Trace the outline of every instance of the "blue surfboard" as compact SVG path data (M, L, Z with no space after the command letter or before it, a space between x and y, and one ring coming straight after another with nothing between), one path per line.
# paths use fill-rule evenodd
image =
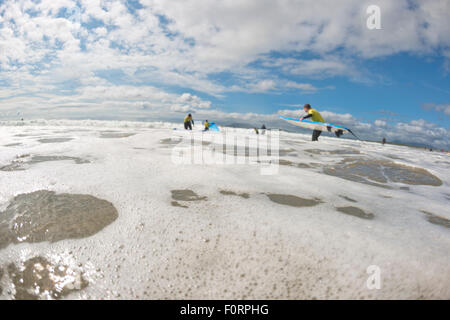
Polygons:
M348 128L341 126L327 123L317 122L309 120L304 120L300 121L300 119L295 118L285 117L280 115L279 117L284 120L296 126L297 126L313 130L317 130L321 131L337 133L337 137L344 133L349 133L359 140L362 140L357 136Z
M211 131L220 132L220 130L218 126L214 123L210 123L209 130Z

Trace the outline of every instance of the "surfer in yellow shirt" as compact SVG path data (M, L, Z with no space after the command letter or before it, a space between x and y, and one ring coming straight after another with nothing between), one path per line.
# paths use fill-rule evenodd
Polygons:
M325 122L320 113L316 110L311 107L309 103L304 106L304 111L309 115L300 118L300 121L302 121L309 118L313 121L316 122ZM314 130L312 136L312 141L318 141L319 136L321 135L322 131L318 130Z
M191 114L187 114L189 115L184 119L184 126L186 130L192 130L192 125L194 125L194 121Z
M207 119L204 124L205 128L204 131L209 131L210 124Z

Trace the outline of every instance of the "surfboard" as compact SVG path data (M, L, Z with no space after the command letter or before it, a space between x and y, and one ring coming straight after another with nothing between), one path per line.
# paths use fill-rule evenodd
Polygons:
M321 131L337 133L336 132L348 133L346 132L353 134L351 130L347 128L333 124L325 123L318 122L307 120L300 121L299 119L286 117L280 115L279 117L284 120L296 126L297 126L313 130L317 130Z
M220 130L218 126L214 123L210 123L209 130L210 128L210 132L211 131L219 132Z

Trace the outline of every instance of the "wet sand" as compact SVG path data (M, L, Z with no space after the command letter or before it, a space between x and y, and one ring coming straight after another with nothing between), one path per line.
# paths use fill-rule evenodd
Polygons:
M72 138L42 138L44 139L39 139L38 141L44 144L55 143L61 143L68 142L74 139Z
M412 185L421 185L438 186L442 185L442 181L437 177L422 168L413 167L395 163L394 162L378 160L356 159L349 158L342 161L338 164L333 166L329 166L324 169L325 174L336 176L348 180L381 187L388 188L387 183L390 182L407 184Z
M298 196L279 194L267 194L267 197L273 202L283 205L300 208L301 207L310 207L315 206L323 202L317 199L308 199L297 197Z
M130 137L135 135L135 133L130 133L112 132L103 132L100 134L100 138L107 139L117 139Z
M422 211L426 216L427 219L430 223L445 227L446 228L450 228L450 220L446 218L436 215L427 211L422 210Z
M2 167L0 167L0 171L22 171L27 169L31 165L45 162L60 161L74 161L75 164L86 164L91 162L88 160L77 157L65 156L47 156L37 155L33 156L25 155L20 157L19 157L14 161L10 164ZM26 161L22 160L27 158L31 158Z
M247 193L240 193L228 190L220 190L219 192L223 195L228 195L237 196L241 197L245 199L249 199L250 197L251 196Z
M87 287L88 283L83 277L82 273L65 265L53 265L45 258L38 256L26 261L19 267L12 263L7 266L8 274L14 286L15 293L13 298L21 300L54 299L59 299L75 291L81 290Z
M356 207L350 206L346 207L338 207L336 208L339 212L356 217L364 219L370 220L374 219L374 215L371 213L367 213L361 209Z
M202 201L207 200L207 197L201 197L194 192L194 191L187 189L183 190L173 190L171 191L172 195L172 199L178 201Z
M31 243L47 241L52 242L68 239L78 239L88 237L95 234L116 220L118 216L118 212L112 204L107 201L99 199L89 195L71 194L57 194L51 191L42 190L31 193L18 195L11 201L6 210L0 213L0 249L5 247L12 243L30 242Z

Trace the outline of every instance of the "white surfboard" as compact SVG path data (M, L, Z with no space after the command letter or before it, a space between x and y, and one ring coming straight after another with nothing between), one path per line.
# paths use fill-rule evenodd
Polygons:
M353 134L351 130L347 128L333 124L318 122L307 120L300 121L300 119L292 118L282 116L278 116L282 119L296 126L297 126L313 130L317 130L321 131L337 133L335 132L348 133L349 133Z

